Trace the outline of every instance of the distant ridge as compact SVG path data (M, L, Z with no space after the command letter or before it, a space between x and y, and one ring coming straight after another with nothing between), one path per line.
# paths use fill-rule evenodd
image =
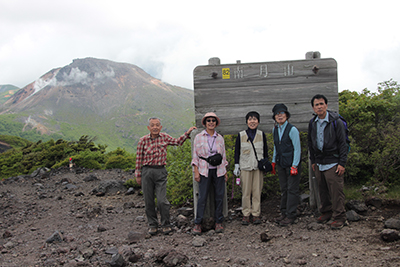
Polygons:
M13 85L6 84L8 85L0 85L0 105L6 102L13 94L19 90L19 88Z

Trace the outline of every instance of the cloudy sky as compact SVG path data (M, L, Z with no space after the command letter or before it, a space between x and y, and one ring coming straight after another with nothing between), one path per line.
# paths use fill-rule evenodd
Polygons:
M338 63L338 74L339 90L361 91L365 88L375 92L378 83L392 79L400 83L400 40L398 16L398 6L394 0L367 1L351 0L324 1L292 0L279 1L265 0L220 1L160 0L78 0L63 1L59 0L0 0L0 84L12 84L21 88L52 69L70 64L76 58L93 57L135 64L153 76L171 84L193 89L193 69L199 65L207 65L210 57L219 57L222 64L235 63L238 59L243 63L294 60L303 60L307 51L320 51L322 58L334 58Z

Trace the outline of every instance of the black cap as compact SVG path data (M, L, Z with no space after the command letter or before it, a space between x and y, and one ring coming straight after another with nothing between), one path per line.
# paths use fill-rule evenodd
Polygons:
M280 112L283 111L286 113L287 117L288 120L290 117L290 113L289 113L287 108L286 105L282 104L277 104L273 107L272 112L273 110L273 115L272 117L274 121L275 119L275 115Z

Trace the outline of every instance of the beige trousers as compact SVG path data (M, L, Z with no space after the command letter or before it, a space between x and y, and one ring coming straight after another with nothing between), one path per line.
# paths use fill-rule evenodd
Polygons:
M242 170L241 173L242 199L242 210L243 216L249 216L251 215L259 217L261 213L261 196L263 185L263 173L259 170L248 171Z

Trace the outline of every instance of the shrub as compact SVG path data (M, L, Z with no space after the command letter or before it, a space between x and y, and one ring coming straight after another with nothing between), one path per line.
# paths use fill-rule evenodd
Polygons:
M135 158L131 156L115 155L117 156L113 156L109 157L105 165L105 169L124 169L135 168Z
M128 188L132 187L135 188L141 188L141 186L137 183L135 179L129 179L124 183L124 187L125 186Z

